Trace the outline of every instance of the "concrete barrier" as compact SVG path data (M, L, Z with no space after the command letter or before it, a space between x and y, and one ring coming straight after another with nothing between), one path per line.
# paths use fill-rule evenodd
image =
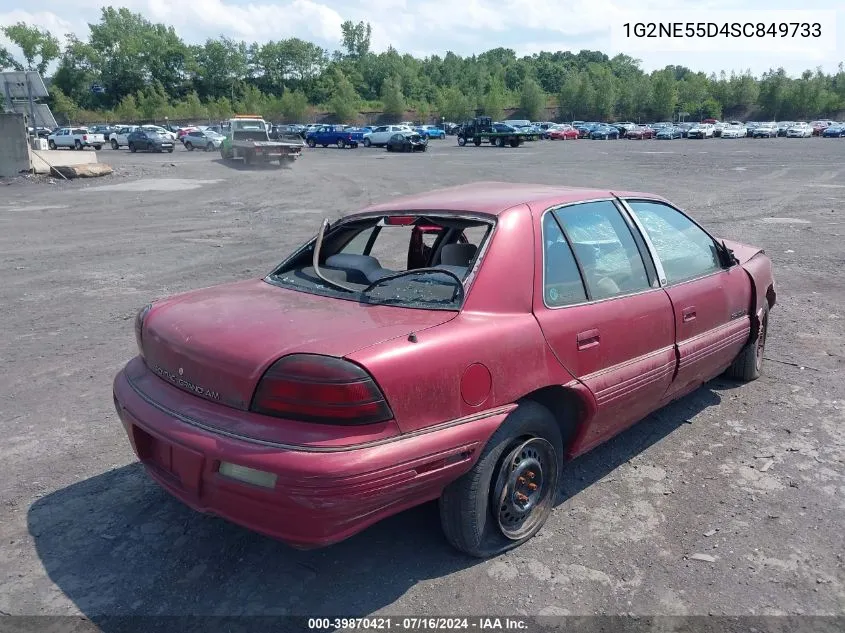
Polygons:
M0 177L16 177L22 172L29 172L31 168L30 159L30 151L27 130L24 115L13 113L0 113Z
M75 151L75 150L32 150L32 170L38 174L50 174L53 168L98 164L97 153L90 150Z

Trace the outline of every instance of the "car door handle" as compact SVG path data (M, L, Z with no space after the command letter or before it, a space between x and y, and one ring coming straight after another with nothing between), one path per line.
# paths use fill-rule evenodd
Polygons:
M695 320L696 316L696 311L695 307L688 307L683 310L682 315L682 319L684 323L689 322Z
M592 329L576 334L577 348L580 350L588 349L600 345L600 335L598 329Z

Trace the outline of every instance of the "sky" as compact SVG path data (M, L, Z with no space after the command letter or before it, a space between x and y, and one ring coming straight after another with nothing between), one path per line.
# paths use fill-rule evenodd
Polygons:
M467 56L498 47L512 48L519 55L562 50L599 50L610 55L625 53L640 60L642 69L649 71L675 64L706 72L749 70L757 76L771 68L783 67L791 76L818 67L833 73L845 58L845 0L735 0L728 2L721 0L636 0L636 12L631 14L631 0L397 0L117 0L108 3L97 0L0 0L0 25L22 21L45 28L60 36L71 32L85 39L89 23L98 21L102 6L125 6L152 21L170 24L188 44L223 35L252 42L297 37L315 42L331 51L340 48L340 25L345 19L372 23L372 51L379 52L389 47L421 57L449 52ZM656 49L651 40L632 41L619 37L625 21L649 21L666 18L696 22L731 18L731 11L742 11L741 19L777 20L776 10L801 10L806 19L821 19L824 36L823 45L807 39L791 50L784 43L749 43L754 50L739 51L701 39L672 45L686 50Z

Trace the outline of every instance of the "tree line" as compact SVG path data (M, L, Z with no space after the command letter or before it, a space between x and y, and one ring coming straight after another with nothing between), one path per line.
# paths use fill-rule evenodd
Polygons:
M841 63L835 75L809 70L794 78L778 67L756 77L749 72L708 74L673 65L649 73L642 71L639 60L623 54L612 57L595 50L545 52L519 57L512 49L498 48L465 58L451 52L419 59L391 48L379 54L370 50L372 30L368 23L347 21L341 25L342 50L331 51L299 38L252 44L225 37L210 38L201 44L188 44L179 37L173 27L152 22L125 8L106 7L84 40L70 33L63 48L55 35L44 29L20 23L1 29L14 48L0 48L0 69L55 70L49 79L51 108L58 118L77 123L175 119L222 120L236 113L259 113L269 120L295 122L311 119L316 112L327 112L340 122L355 122L362 112L380 112L387 119L399 119L412 109L418 119L427 120L434 114L456 122L478 113L501 119L504 111L517 107L524 118L539 120L554 116L561 120L657 120L714 118L807 119L833 115L845 109L845 69Z

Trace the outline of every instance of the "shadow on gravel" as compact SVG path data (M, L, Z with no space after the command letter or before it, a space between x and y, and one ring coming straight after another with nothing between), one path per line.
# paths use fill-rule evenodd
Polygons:
M453 551L441 535L436 503L429 503L388 519L346 541L326 549L302 552L218 519L189 510L149 481L138 464L132 464L66 487L34 502L28 513L28 526L41 560L51 580L75 603L81 612L106 633L154 629L150 620L143 625L125 616L255 615L364 616L393 603L421 580L439 578L480 563ZM731 382L715 382L653 415L601 447L565 467L562 496L572 497L676 429L697 413L722 401L717 392L733 387ZM209 619L180 620L179 631L210 631ZM245 628L227 625L226 631L257 630L258 620L238 619ZM437 605L421 605L419 611L429 611Z
M211 161L235 171L255 172L270 171L276 171L290 169L295 163L291 163L285 162L280 165L278 162L268 162L256 163L252 165L247 165L243 160L225 160L221 158L217 158Z

